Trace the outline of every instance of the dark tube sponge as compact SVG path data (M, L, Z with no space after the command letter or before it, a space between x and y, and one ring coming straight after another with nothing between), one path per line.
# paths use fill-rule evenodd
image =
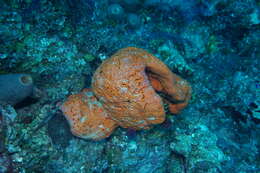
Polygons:
M3 74L5 75L0 75L0 103L5 103L9 104L14 105L20 102L28 96L29 96L32 94L33 90L33 81L31 76L27 74Z

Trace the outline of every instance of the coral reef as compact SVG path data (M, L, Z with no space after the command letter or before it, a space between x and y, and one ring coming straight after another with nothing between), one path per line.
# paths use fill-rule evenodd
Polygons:
M88 173L120 172L135 173L218 173L222 172L237 173L260 173L260 121L259 117L260 99L260 56L259 41L260 35L259 24L260 18L259 1L251 0L139 0L2 0L0 8L0 75L13 74L29 74L33 79L33 84L41 90L42 96L32 102L30 97L16 104L0 103L0 172L13 172ZM189 106L182 110L178 116L172 116L167 102L170 98L158 80L147 71L145 73L156 95L161 99L165 114L163 123L153 126L148 131L129 128L114 128L113 134L103 140L96 141L79 138L72 134L68 122L59 109L65 99L74 103L72 109L77 110L80 106L88 111L106 110L102 99L96 97L94 91L87 91L95 96L84 95L83 88L91 88L92 77L96 70L101 68L102 63L109 65L114 52L125 47L141 47L157 57L173 72L190 82L192 86L192 95ZM120 8L123 16L111 15L109 9L114 3ZM7 96L6 87L10 88L14 83L9 86L4 82L0 87L5 86L0 97ZM87 116L85 112L80 112L78 116ZM19 91L15 98L25 93ZM103 107L96 107L101 103ZM93 121L92 114L88 114ZM104 134L101 129L99 135Z

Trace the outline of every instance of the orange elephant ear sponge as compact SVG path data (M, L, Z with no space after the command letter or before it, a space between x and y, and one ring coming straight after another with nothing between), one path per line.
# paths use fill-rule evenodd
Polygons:
M104 108L113 120L122 127L137 129L147 129L153 124L157 124L162 123L165 119L165 115L163 101L156 91L160 92L164 95L164 99L169 105L170 109L173 113L177 113L187 105L191 92L191 88L187 82L171 72L165 64L155 57L142 49L132 47L128 47L120 50L111 57L102 63L95 73L92 82L93 91L95 95L103 105Z
M166 65L154 56L142 49L132 47L128 47L120 50L111 57L103 62L94 74L92 82L92 90L86 89L78 94L71 95L64 103L61 108L70 125L72 133L77 136L86 139L98 140L108 137L118 125L125 128L140 129L148 129L154 124L161 124L165 119L164 103L169 104L169 110L173 113L178 113L187 105L191 95L191 88L187 81L172 73Z
M76 94L69 96L62 106L61 109L64 115L68 121L70 125L71 131L74 135L82 138L87 139L99 140L109 136L117 126L115 122L109 118L106 112L104 111L101 103L97 101L96 97L93 94L89 89L86 89L78 94Z

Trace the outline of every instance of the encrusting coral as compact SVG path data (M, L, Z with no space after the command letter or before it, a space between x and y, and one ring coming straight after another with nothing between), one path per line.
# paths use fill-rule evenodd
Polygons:
M87 139L92 139L96 140L104 138L110 135L116 126L138 130L143 129L149 129L154 124L161 124L165 119L164 103L169 104L169 109L172 113L177 114L187 105L191 95L191 89L187 81L172 73L166 65L154 56L142 49L132 47L128 47L120 50L111 57L103 62L94 74L92 82L92 91L89 89L78 94L73 95L69 97L62 107L62 111L69 122L71 126L72 133L80 137Z

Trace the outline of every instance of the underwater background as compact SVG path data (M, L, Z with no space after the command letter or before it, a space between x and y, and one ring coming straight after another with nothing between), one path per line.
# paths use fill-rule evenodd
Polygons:
M260 0L254 0L63 0L0 0L0 173L148 173L260 173ZM148 130L136 130L117 127L109 137L98 141L88 140L77 137L71 133L69 124L60 109L60 105L71 95L91 86L91 80L95 70L118 50L130 46L144 49L164 62L173 72L189 82L192 89L191 98L186 108L176 116L166 110L166 120Z

